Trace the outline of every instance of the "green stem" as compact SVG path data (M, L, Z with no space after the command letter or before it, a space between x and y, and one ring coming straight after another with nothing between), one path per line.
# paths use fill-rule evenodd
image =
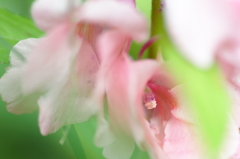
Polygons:
M76 129L74 125L71 125L71 126L68 136L68 140L75 154L77 159L86 159L86 157L83 146L82 145L80 140L76 131Z
M161 37L161 31L163 30L163 20L162 14L160 8L161 10L161 1L159 0L152 0L152 4L151 21L151 37L156 36L158 35L160 38L154 43L149 47L149 51L148 58L156 59L157 55L160 53L159 49Z

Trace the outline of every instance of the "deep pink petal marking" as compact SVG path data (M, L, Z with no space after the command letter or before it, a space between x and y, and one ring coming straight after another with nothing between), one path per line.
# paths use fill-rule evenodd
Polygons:
M148 47L159 39L159 36L155 36L153 37L146 42L141 49L139 53L138 58L141 59L145 51Z

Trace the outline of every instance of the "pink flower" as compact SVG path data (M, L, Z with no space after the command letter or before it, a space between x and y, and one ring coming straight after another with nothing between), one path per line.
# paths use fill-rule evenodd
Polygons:
M204 142L200 131L198 127L198 122L190 108L188 101L184 96L184 86L177 86L172 81L169 75L167 75L163 66L159 67L157 61L151 60L142 60L134 62L129 59L123 51L108 71L105 83L108 105L109 123L107 123L103 113L99 117L100 121L98 131L96 135L95 141L98 146L104 147L103 155L107 158L113 158L118 155L121 158L130 158L135 146L134 141L142 150L147 150L151 158L163 159L167 158L172 159L193 159L209 158L210 154L204 149ZM238 127L230 116L229 126L226 132L226 138L224 146L218 157L223 159L232 157L237 150L239 138ZM105 43L110 42L106 40Z
M99 73L99 80L97 86L98 93L100 100L103 100L104 94L105 92L106 94L108 105L109 122L108 124L104 116L104 111L100 112L99 117L99 125L95 140L97 146L104 147L103 154L106 158L114 158L117 156L124 159L130 158L133 152L135 145L135 140L140 147L145 139L145 131L149 130L148 126L142 125L141 120L139 121L139 114L143 113L138 111L138 104L142 105L142 96L140 96L138 90L141 89L147 77L158 69L158 63L153 60L142 60L134 62L128 57L125 48L128 36L115 31L108 31L100 37L99 53L103 63L106 61L106 65L100 65L108 69ZM112 59L107 58L109 54L114 55ZM145 141L144 146L153 144ZM112 36L117 36L119 37L113 40ZM110 47L103 47L110 43L111 43Z
M32 12L36 24L48 34L43 39L30 39L24 40L15 45L11 53L11 66L7 72L0 80L0 92L4 101L8 103L7 108L10 112L18 114L32 112L40 107L39 122L41 133L44 135L55 132L62 126L67 124L86 121L91 116L96 113L99 109L96 105L94 100L91 100L97 80L97 73L101 64L96 48L96 40L101 32L104 32L110 28L117 29L124 34L130 34L140 41L146 39L147 35L146 25L144 19L137 13L133 7L126 3L108 0L96 1L88 1L81 5L77 3L79 1L69 0L60 0L51 1L51 5L47 0L38 0L33 3ZM105 47L111 47L110 44Z

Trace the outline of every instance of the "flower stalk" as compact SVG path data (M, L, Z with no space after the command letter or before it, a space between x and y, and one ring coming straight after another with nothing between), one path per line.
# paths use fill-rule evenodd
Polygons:
M161 14L161 1L159 0L152 0L152 5L151 22L151 37L157 36L161 37L161 33L163 29L163 18ZM159 46L161 46L160 43L160 39L162 38L158 38L157 41L152 44L149 48L149 52L148 57L152 59L156 59L158 54L160 53Z

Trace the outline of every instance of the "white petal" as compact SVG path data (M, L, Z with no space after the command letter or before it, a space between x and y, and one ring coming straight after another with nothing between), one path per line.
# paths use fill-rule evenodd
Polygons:
M81 49L76 57L76 61L72 62L68 72L62 80L56 85L52 85L49 90L50 90L46 96L42 97L39 101L40 108L39 123L42 135L46 135L52 133L56 131L61 127L67 124L78 123L83 122L87 120L94 114L98 111L99 107L91 97L96 81L96 73L99 66L98 61L94 52L90 45L85 41L83 41Z
M220 1L216 0L211 1L207 0L166 0L165 3L164 9L163 9L167 25L166 27L170 33L173 40L180 49L185 57L198 67L205 69L211 66L214 60L214 56L217 50L217 48L223 41L227 36L230 30L229 25L230 27L229 15L227 11L228 6L221 0Z
M45 31L47 31L54 27L60 23L66 20L78 5L80 1L76 0L50 0L52 1L46 0L36 0L33 4L31 12L34 20L37 26L41 29Z
M123 2L114 1L110 0L102 0L100 1L89 1L85 3L76 15L76 19L79 21L85 21L91 23L102 25L108 28L115 28L119 29L125 33L132 36L135 40L140 41L146 40L148 36L148 32L147 23L143 16L134 9L134 8L127 4Z
M70 36L71 31L68 25L60 25L46 37L42 39L34 49L31 55L27 59L27 63L24 70L23 83L23 90L25 94L30 94L34 92L43 92L49 90L52 86L59 85L63 81L64 81L69 71L69 68L74 58L75 60L75 55L78 53L80 45L81 44L80 39Z
M26 59L33 50L34 46L35 48L37 44L40 40L41 39L30 38L28 39L22 40L20 41L11 49L10 56L11 65L14 66L18 67L23 66L26 61Z
M231 117L229 121L230 122L228 122L226 130L226 134L223 145L222 150L220 153L220 159L224 159L229 158L235 154L237 152L239 143L240 136L239 135L239 129L235 122Z
M131 158L131 156L134 150L135 146L135 145L134 141L130 138L126 136L122 135L118 135L115 141L109 145L105 147L104 148L103 152L103 156L108 159L127 159Z
M7 102L7 110L12 113L19 114L25 113L29 113L35 110L37 110L37 99L38 95L26 96L23 95L21 86L22 76L23 71L22 68L18 68L12 67L14 68L9 69L5 75L4 74L0 80L0 93L2 97L3 101Z
M22 84L23 70L25 65L26 59L32 51L33 47L37 44L38 40L39 39L27 39L21 41L15 45L11 51L10 56L11 66L7 71L2 77L0 80L0 93L2 97L3 101L7 102L7 107L8 111L16 114L27 113L31 112L37 109L37 99L38 95L34 94L30 96L25 96L22 91Z
M100 147L104 147L112 143L115 139L115 137L110 129L108 124L104 118L104 116L99 118L98 119L98 126L94 141L95 141L95 145Z

